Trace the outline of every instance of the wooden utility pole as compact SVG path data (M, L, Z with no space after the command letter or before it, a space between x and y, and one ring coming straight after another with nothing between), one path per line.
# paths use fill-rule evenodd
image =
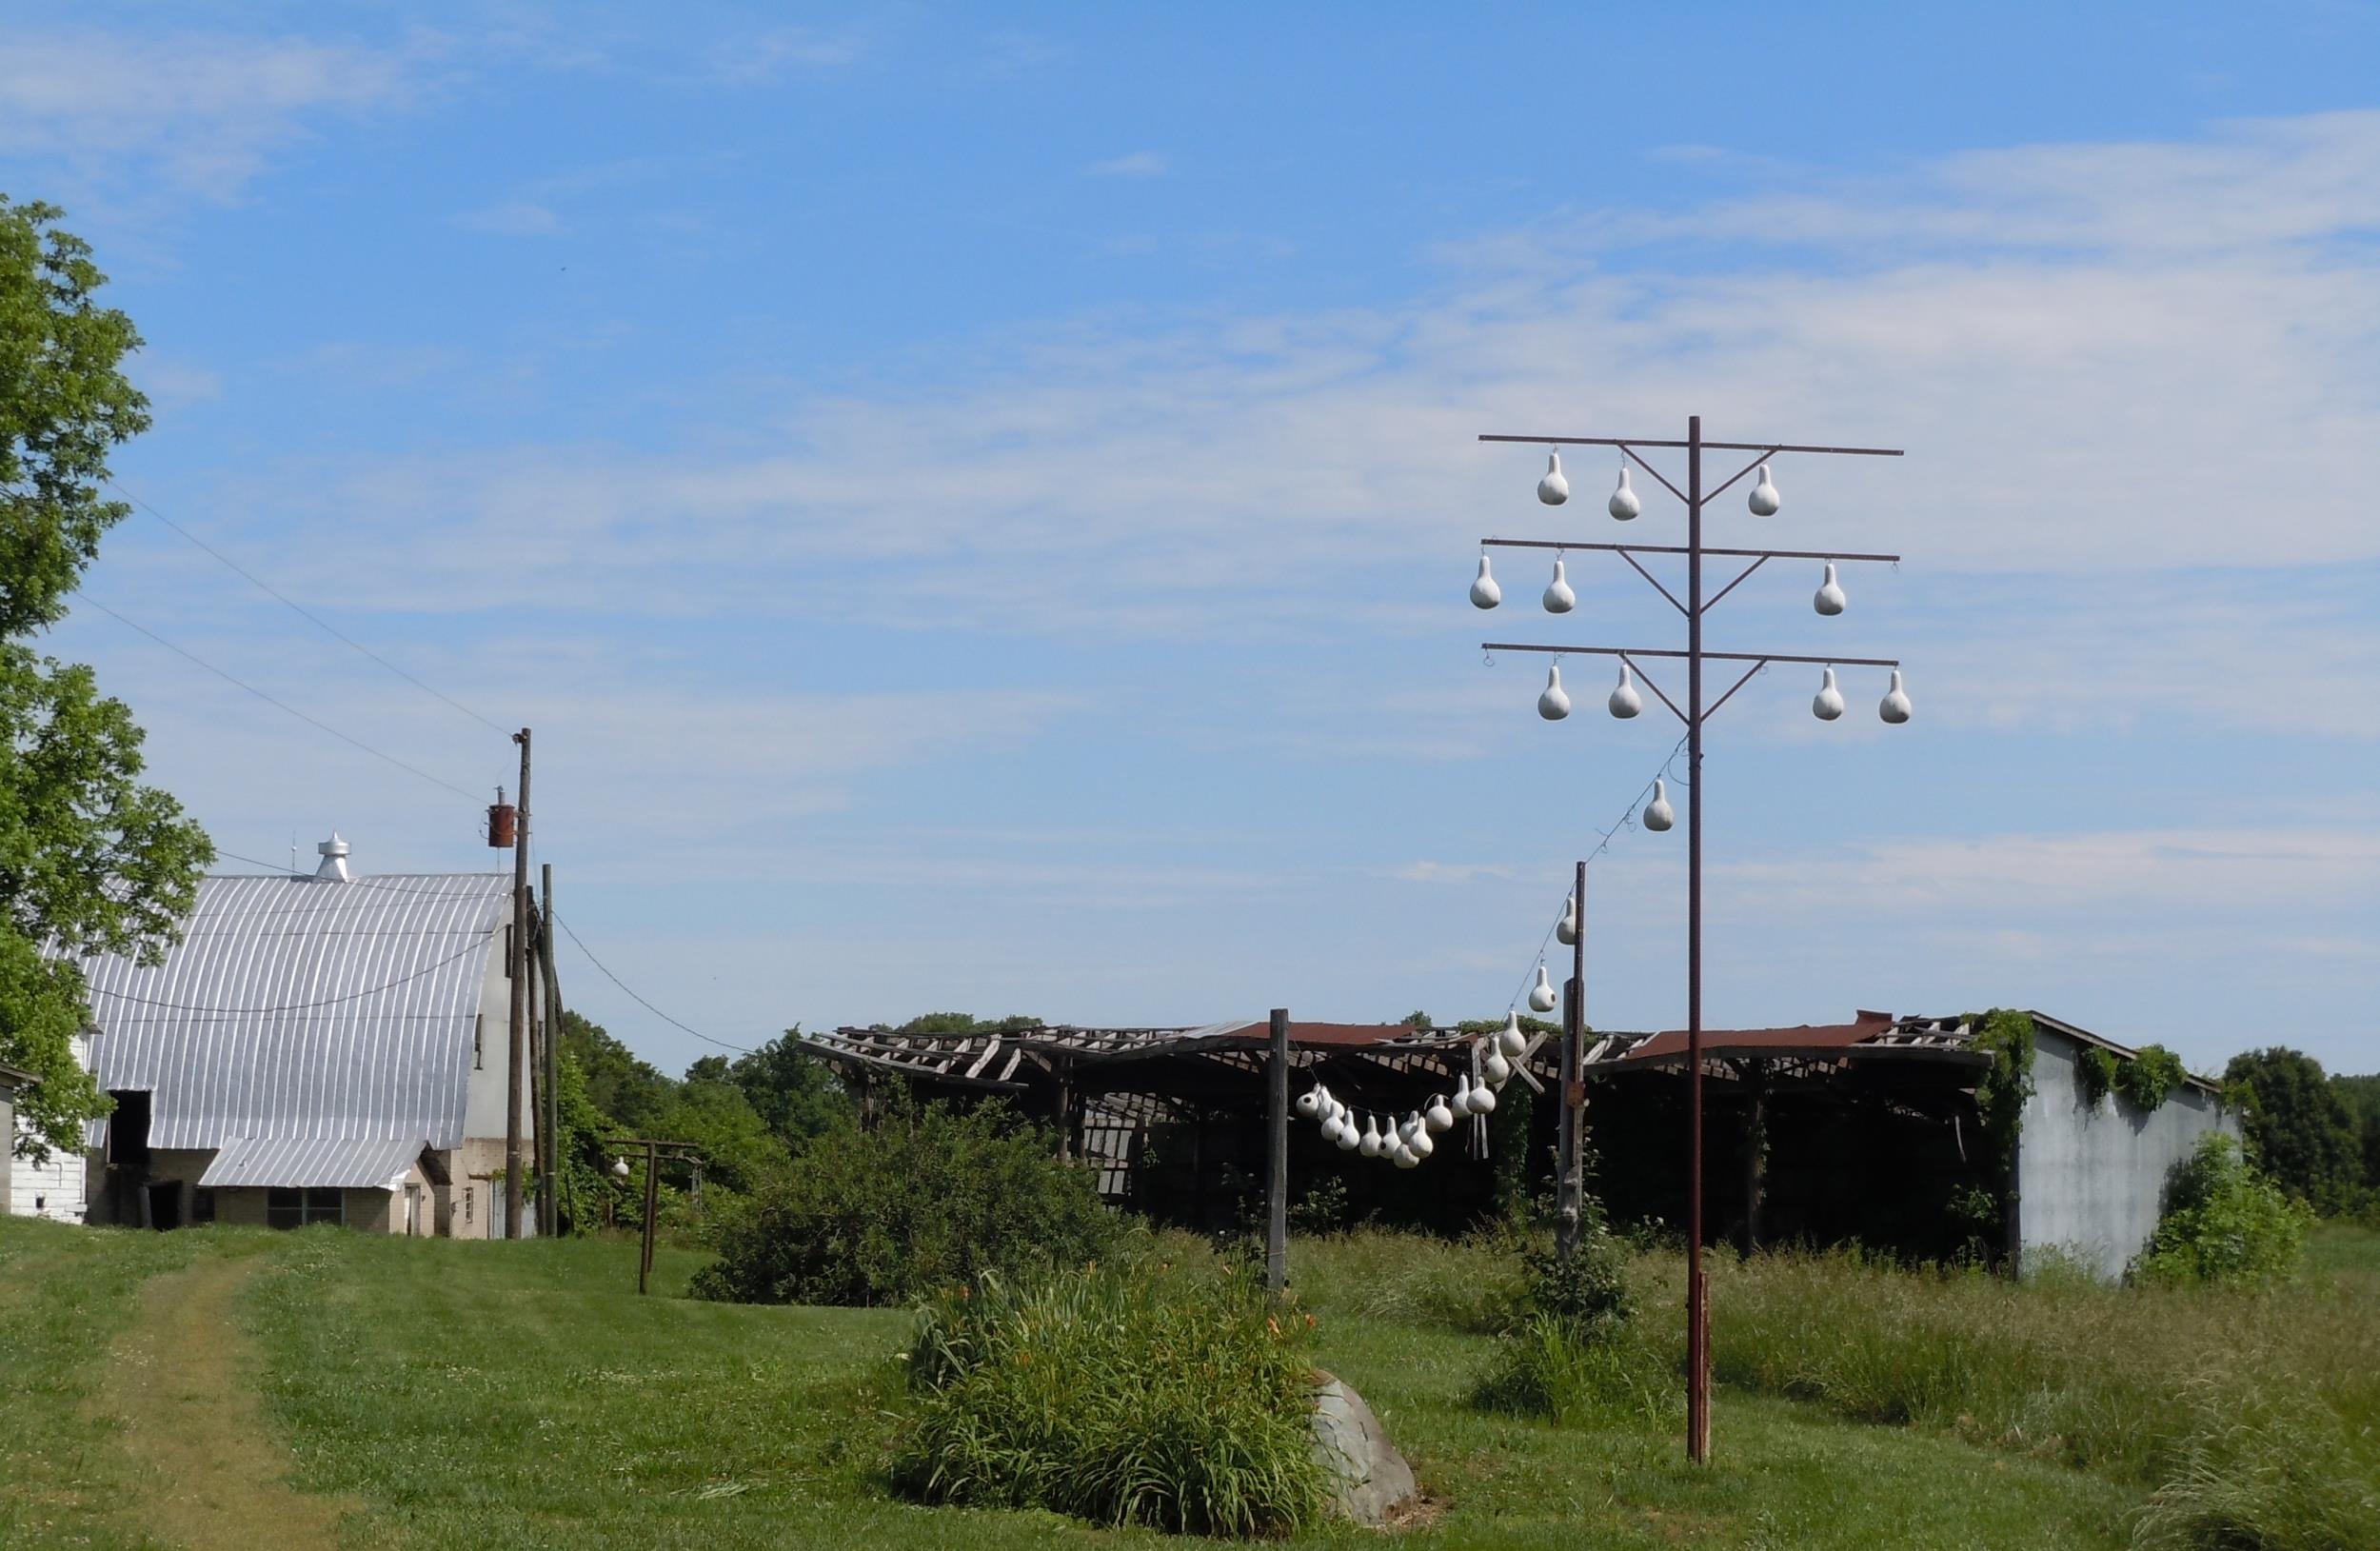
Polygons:
M540 865L544 907L541 960L545 1002L545 1102L541 1126L541 1232L550 1237L559 1234L560 1130L558 1098L558 1047L562 1033L563 1009L559 992L556 961L557 941L552 864Z
M1581 1237L1583 1212L1583 1111L1585 1101L1583 1067L1585 1021L1583 960L1586 930L1585 863L1577 863L1573 898L1573 974L1565 985L1563 1037L1559 1064L1561 1096L1557 1164L1557 1253L1565 1261L1575 1253Z
M525 1237L523 1179L525 1171L524 1119L527 1051L528 849L531 821L531 730L525 726L513 737L521 750L518 822L515 834L512 928L507 967L510 986L505 1203L506 1239Z
M1269 1292L1277 1298L1285 1290L1286 1265L1286 1217L1288 1187L1288 1149L1290 1032L1287 1009L1276 1008L1270 1012L1270 1046L1267 1073L1269 1089L1266 1283Z

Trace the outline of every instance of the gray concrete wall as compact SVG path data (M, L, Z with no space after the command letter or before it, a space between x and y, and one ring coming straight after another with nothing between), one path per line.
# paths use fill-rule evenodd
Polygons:
M2237 1118L2222 1112L2213 1096L2192 1084L2179 1085L2153 1113L2144 1113L2129 1100L2112 1093L2088 1105L2076 1068L2082 1044L2053 1029L2039 1028L2033 1079L2036 1091L2026 1104L2018 1149L2017 1250L2020 1269L2031 1269L2039 1251L2055 1247L2110 1280L2119 1278L2155 1231L2166 1180L2172 1164L2192 1155L2201 1136L2217 1129L2238 1135Z

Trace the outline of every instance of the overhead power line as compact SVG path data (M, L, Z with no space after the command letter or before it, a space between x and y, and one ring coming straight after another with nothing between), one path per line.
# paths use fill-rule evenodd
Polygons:
M134 630L269 705L384 762L478 805L482 802L481 796L387 753L248 684L104 604L78 590L83 601Z
M254 573L118 483L112 476L107 476L107 483L131 504L246 580L340 642L420 689L494 731L509 736L512 731L450 697L400 666L349 636Z
M757 1054L753 1048L716 1039L696 1029L664 1012L625 984L587 948L566 921L555 914L551 919L559 925L589 962L616 986L646 1010L680 1030L705 1043L743 1054Z

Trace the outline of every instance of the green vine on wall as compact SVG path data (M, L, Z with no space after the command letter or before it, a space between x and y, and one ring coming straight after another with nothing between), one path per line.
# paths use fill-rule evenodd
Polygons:
M2145 1111L2152 1112L2163 1104L2169 1095L2188 1078L2180 1058L2165 1046L2153 1044L2142 1046L2132 1058L2120 1062L2114 1079L2115 1087Z
M2112 1051L2093 1045L2087 1045L2081 1050L2075 1064L2076 1074L2084 1092L2086 1107L2093 1109L2114 1089L2118 1074L2118 1061Z
M1970 1014L1965 1021L1973 1031L1970 1047L1992 1058L1992 1065L1976 1079L1974 1094L1986 1144L1994 1228L2004 1224L2016 1200L2017 1150L2025 1104L2035 1091L2033 1076L2036 1048L2035 1028L2031 1015L2021 1010L2000 1008L1982 1014Z

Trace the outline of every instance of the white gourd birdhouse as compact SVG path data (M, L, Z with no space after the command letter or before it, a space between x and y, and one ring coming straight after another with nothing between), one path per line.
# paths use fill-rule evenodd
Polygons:
M1497 1106L1497 1095L1491 1087L1483 1084L1471 1089L1470 1107L1472 1113L1481 1115L1492 1113Z
M1299 1095L1294 1104L1295 1110L1299 1118L1313 1118L1318 1114L1320 1104L1319 1090L1310 1089Z
M1607 502L1607 510L1614 520L1625 522L1634 519L1641 513L1641 502L1631 487L1629 471L1623 464L1619 471L1617 487Z
M1901 670L1894 669L1891 675L1890 689L1879 705L1879 718L1889 725L1901 725L1910 722L1913 712L1912 703L1904 688Z
M1523 1054L1527 1045L1527 1035L1519 1026L1517 1012L1508 1012L1507 1024L1497 1035L1497 1049L1508 1059L1517 1060Z
M1361 1155L1368 1158L1378 1156L1382 1148L1382 1139L1378 1129L1376 1117L1367 1116L1364 1129L1359 1144Z
M1670 830L1676 823L1675 812L1666 796L1665 783L1656 777L1654 794L1641 815L1643 825L1649 831L1659 832Z
M1360 1136L1351 1116L1341 1118L1339 1123L1339 1133L1335 1143L1339 1150L1355 1150L1360 1145Z
M1452 1115L1458 1117L1471 1112L1471 1088L1468 1073L1458 1073L1457 1086L1452 1099Z
M1501 596L1500 587L1492 575L1489 557L1483 553L1480 557L1478 570L1469 592L1470 600L1476 607L1485 610L1495 608L1499 605Z
M1566 718L1571 708L1571 702L1561 684L1557 663L1549 668L1548 682L1537 702L1538 714L1545 720L1557 721Z
M1499 1087L1510 1079L1513 1070L1511 1064L1499 1051L1491 1050L1482 1064L1482 1074L1487 1084L1493 1087Z
M1557 994L1550 984L1545 964L1541 961L1537 969L1537 982L1528 994L1528 1003L1534 1010L1541 1013L1552 1011L1557 1004Z
M1844 714L1845 703L1837 686L1835 669L1830 666L1824 669L1821 688L1814 697L1812 707L1814 715L1820 720L1832 722Z
M1543 607L1548 613L1562 614L1571 611L1576 606L1577 600L1575 591L1567 582L1564 561L1556 559L1553 578L1542 597Z
M1757 482L1748 495L1748 507L1753 515L1763 517L1775 515L1781 507L1781 497L1770 475L1769 465L1763 464L1757 467Z
M1421 1158L1409 1146L1400 1143L1393 1149L1390 1155L1395 1166L1400 1169L1408 1169L1418 1166Z
M1434 1132L1443 1132L1451 1128L1455 1121L1455 1110L1443 1095L1434 1095L1422 1113L1427 1129Z
M1563 912L1557 923L1557 940L1563 945L1573 945L1578 941L1578 921L1577 897L1575 893L1566 897Z
M1642 707L1641 696L1633 684L1631 667L1624 662L1620 665L1618 681L1607 701L1607 708L1612 716L1617 719L1631 719L1638 715Z
M1544 505L1558 506L1566 502L1569 494L1569 485L1561 469L1559 452L1549 453L1548 470L1538 483L1537 488L1537 497Z
M1834 563L1827 563L1824 567L1823 584L1814 596L1814 608L1818 615L1831 617L1842 615L1847 607L1847 595L1837 580L1836 567Z
M1435 1143L1431 1138L1429 1125L1425 1124L1417 1131L1408 1144L1411 1151L1419 1159L1426 1159L1435 1151Z

